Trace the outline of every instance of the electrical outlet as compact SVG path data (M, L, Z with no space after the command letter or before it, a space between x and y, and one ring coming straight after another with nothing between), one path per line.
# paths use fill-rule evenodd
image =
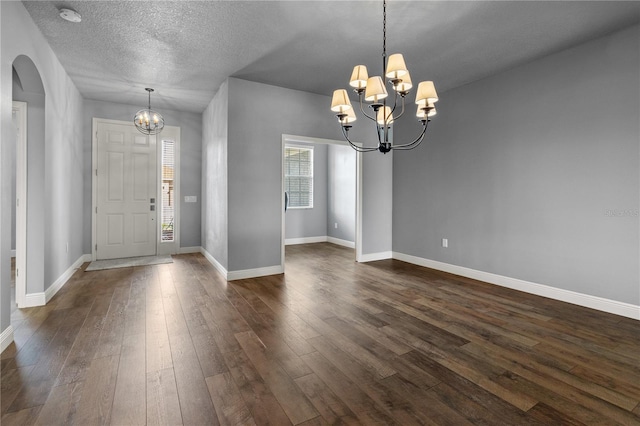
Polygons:
M442 240L442 247L444 248L448 248L448 239L444 238Z
M187 203L196 203L197 201L197 196L185 196L184 198L184 202Z
M337 229L338 227L338 223L336 223L338 222L334 223L334 228Z

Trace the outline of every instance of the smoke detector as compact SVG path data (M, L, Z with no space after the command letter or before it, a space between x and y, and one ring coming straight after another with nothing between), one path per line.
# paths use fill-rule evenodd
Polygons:
M77 23L81 22L81 16L79 13L72 9L63 8L59 10L59 16L63 19L70 22Z

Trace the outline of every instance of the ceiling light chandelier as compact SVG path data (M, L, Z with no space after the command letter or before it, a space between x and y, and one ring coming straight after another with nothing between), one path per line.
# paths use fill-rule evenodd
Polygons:
M140 110L134 115L134 123L137 129L142 133L148 135L154 135L160 133L164 127L164 119L161 114L152 110L150 100L151 93L155 90L151 88L145 88L149 95L148 108Z
M411 142L403 144L393 144L393 123L405 113L405 99L413 85L402 54L396 54L390 55L387 63L386 44L386 0L383 0L383 71L382 76L369 77L366 66L362 65L355 66L351 76L350 85L358 95L361 111L365 117L375 122L378 139L378 147L363 147L350 140L348 133L356 119L355 113L345 89L334 90L331 106L331 110L335 112L343 133L344 137L354 150L361 152L379 151L385 154L392 150L408 150L417 147L424 138L430 118L436 114L434 103L438 101L438 97L433 81L421 81L416 92L417 118L422 124L422 130L418 137ZM387 81L391 83L394 93L393 105L388 105L388 93L385 87ZM363 97L373 111L373 115L366 114L363 107ZM399 113L395 110L400 107Z

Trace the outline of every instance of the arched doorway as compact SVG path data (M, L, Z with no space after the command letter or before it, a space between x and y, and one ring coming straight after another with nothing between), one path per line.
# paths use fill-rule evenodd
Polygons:
M20 55L13 62L12 100L18 104L17 120L14 124L17 140L10 141L15 168L12 172L12 229L11 244L12 256L15 252L15 300L18 307L34 306L28 299L27 294L37 292L44 284L44 256L45 168L45 92L40 74L32 60L26 56Z

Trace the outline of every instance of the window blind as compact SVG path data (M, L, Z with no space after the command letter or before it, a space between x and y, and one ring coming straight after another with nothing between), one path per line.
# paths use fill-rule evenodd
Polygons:
M285 156L284 160L285 178L285 190L288 194L290 208L313 208L313 148L308 148L289 146L285 146Z

